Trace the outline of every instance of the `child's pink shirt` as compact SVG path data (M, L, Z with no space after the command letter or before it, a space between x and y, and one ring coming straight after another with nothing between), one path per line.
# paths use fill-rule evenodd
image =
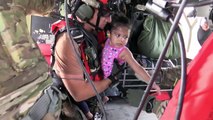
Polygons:
M104 74L104 78L106 78L111 74L113 66L114 59L118 60L118 61L121 66L124 62L123 60L119 59L119 55L126 47L127 46L119 47L121 48L110 46L109 42L110 44L110 39L107 39L107 40L103 49L102 53L101 66Z

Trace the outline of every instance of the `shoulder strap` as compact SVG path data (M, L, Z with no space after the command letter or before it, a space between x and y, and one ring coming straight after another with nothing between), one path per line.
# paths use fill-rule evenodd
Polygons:
M55 37L55 38L51 47L51 53L52 51L51 56L51 69L52 69L55 62L55 58L54 54L55 52L55 48L57 41L56 39L58 35L64 32L67 32L67 30L65 26L64 26L59 29L56 30L58 31L54 31ZM80 28L76 27L74 27L72 26L69 31L73 37L74 41L78 43L79 43L83 42L81 41L84 40L84 35Z
M55 48L57 41L56 39L58 35L64 32L66 32L66 27L65 26L63 27L56 32L55 33L55 37L52 45L51 46L51 69L52 69L55 62L55 58L54 54L55 52Z

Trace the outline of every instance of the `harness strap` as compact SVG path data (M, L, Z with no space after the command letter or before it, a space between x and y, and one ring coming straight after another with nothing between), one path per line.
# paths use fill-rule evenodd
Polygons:
M66 27L61 27L63 28L59 29L55 36L55 38L51 47L52 52L51 53L51 67L52 69L55 62L55 55L54 57L56 43L57 41L56 40L57 34L58 36L61 32L62 33L66 31Z
M88 73L88 74L92 74L91 73L88 61L86 59L86 54L84 53L85 45L82 45L78 48L80 48L81 56L81 57L84 61L83 62L86 69ZM91 79L93 79L92 77Z
M102 14L101 11L103 6L101 4L98 12L98 15L95 28L97 31L100 30L99 26L101 15Z

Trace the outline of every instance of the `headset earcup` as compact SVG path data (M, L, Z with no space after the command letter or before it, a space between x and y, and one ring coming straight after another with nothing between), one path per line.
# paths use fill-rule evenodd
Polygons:
M77 17L84 21L90 20L93 16L94 12L92 8L88 5L84 4L82 4L77 10L75 14Z
M213 24L213 10L212 8L209 14L209 18Z

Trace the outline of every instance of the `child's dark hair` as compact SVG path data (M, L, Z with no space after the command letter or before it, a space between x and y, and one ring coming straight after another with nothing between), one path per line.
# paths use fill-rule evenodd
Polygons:
M117 29L117 27L126 27L130 29L131 29L132 26L128 17L127 17L122 13L116 13L112 15L111 30L111 31Z

